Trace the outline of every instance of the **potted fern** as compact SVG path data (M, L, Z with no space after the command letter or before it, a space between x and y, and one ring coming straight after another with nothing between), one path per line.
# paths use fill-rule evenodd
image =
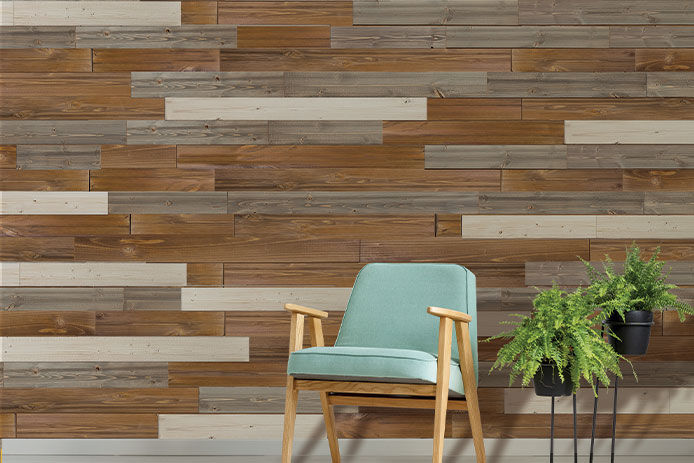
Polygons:
M653 325L654 311L661 311L668 308L677 310L682 322L687 314L694 314L694 308L678 299L671 291L676 285L666 283L667 275L663 273L664 261L658 261L659 247L648 260L642 259L639 247L634 243L627 251L623 273L617 273L613 263L607 255L603 266L605 272L599 272L588 262L584 261L591 284L587 290L587 295L601 311L600 317L608 330L608 340L618 353L626 355L642 355L646 353L649 344L651 327Z
M488 339L510 339L499 351L491 370L510 366L510 385L520 376L522 386L527 386L533 379L536 394L542 396L572 395L579 387L581 378L585 379L595 391L596 379L606 386L610 383L608 371L622 378L619 362L623 357L615 352L604 340L595 326L595 311L592 302L581 288L569 294L555 286L551 289L540 292L533 301L533 310L530 316L515 314L520 320L506 322L515 325L513 329Z

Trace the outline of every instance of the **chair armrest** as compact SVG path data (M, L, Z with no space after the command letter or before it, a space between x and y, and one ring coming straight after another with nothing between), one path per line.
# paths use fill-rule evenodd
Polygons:
M472 317L470 315L454 310L436 307L428 307L426 311L430 314L440 317L448 318L457 322L468 323L472 321Z
M322 319L327 318L329 314L327 312L294 304L288 303L284 307L287 311L304 315L315 318Z

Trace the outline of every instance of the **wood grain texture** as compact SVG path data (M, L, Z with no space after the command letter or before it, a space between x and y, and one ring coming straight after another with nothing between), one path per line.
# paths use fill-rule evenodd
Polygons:
M628 49L574 49L568 54L565 49L514 49L512 55L512 71L517 72L629 72L635 70L635 51Z
M19 286L19 263L15 262L0 262L0 286Z
M653 214L694 214L694 194L687 192L661 192L645 192L644 213Z
M347 144L381 144L383 140L383 124L379 121L269 121L269 144L316 144L320 145L333 144L342 145Z
M492 4L483 1L447 0L395 0L388 1L366 0L354 0L354 24L414 24L492 24L497 25L518 24L518 0L505 0Z
M196 120L160 121L130 120L127 124L127 144L138 144L142 145L149 144L158 145L167 144L268 144L268 123L264 121L204 121Z
M289 2L269 1L224 1L219 3L218 12L218 24L257 24L266 25L271 24L286 25L290 24L303 25L311 25L352 26L352 1L293 1Z
M446 48L448 31L444 27L438 26L351 26L351 21L349 27L331 27L331 47L336 49L355 48L383 48L387 49L398 48L414 49L419 48L429 49L438 48ZM480 48L488 48L487 45Z
M248 363L234 362L170 362L169 367L169 383L171 387L201 386L206 387L222 387L229 386L233 387L252 386L286 386L286 359L264 359L260 358Z
M694 46L694 29L690 26L678 26L657 25L653 26L609 26L609 42L611 47L622 48L639 48L690 47Z
M319 25L311 26L249 26L241 25L237 27L237 40L238 48L246 49L261 48L271 48L280 44L286 48L330 48L330 26Z
M3 49L10 49L15 48L19 49L34 48L75 48L76 42L75 28L67 26L44 26L36 27L14 26L11 25L7 26L3 26L0 30L0 47ZM7 4L12 2L1 2Z
M502 170L502 191L621 191L623 182L622 171L605 169L581 170L519 170Z
M181 289L176 287L126 287L124 290L124 300L123 309L127 311L134 310L181 310Z
M223 263L187 263L187 280L189 285L202 286L219 286L223 285Z
M532 120L577 120L581 119L592 120L607 120L611 119L624 120L671 120L694 119L694 99L688 98L652 98L594 99L524 99L522 107L523 119Z
M177 166L176 159L176 147L172 145L160 145L156 146L144 145L101 145L101 168L174 168Z
M185 415L173 414L159 415L159 439L201 438L206 439L279 439L282 434L283 426L283 415L275 414L189 414ZM323 435L324 422L322 414L297 415L295 437L300 438L310 438Z
M14 190L19 191L84 191L89 190L88 182L89 176L89 170L25 170L3 169L0 176L0 189L10 191Z
M216 1L211 1L203 0L201 1L193 0L181 2L181 24L217 24L218 12L218 6Z
M123 2L119 1L83 1L78 4L68 1L14 1L14 24L27 26L40 25L173 25L180 24L180 2L164 1L153 3L134 1Z
M200 399L199 403L200 411L204 413L245 413L249 414L262 413L284 413L285 389L280 387L202 387L200 391ZM299 392L299 396L297 413L301 414L314 413L322 413L319 395L307 391Z
M168 369L166 363L145 362L130 362L126 363L110 362L35 362L31 363L17 362L5 362L4 367L4 386L8 388L166 388L168 379Z
M0 143L7 144L48 144L55 145L88 144L88 145L121 143L125 143L125 121L110 120L80 121L49 120L45 121L32 121L2 120L0 124Z
M645 120L623 121L596 121L566 120L565 125L565 139L567 144L690 144L694 143L694 121L651 121Z
M462 238L497 238L501 239L524 238L555 238L559 239L574 238L596 238L596 216L564 216L560 215L543 217L525 215L511 216L507 215L481 216L462 216Z
M133 214L131 217L131 228L129 232L135 235L142 234L179 234L183 235L216 234L234 236L234 216L223 214Z
M606 4L589 0L519 0L519 24L689 24L694 23L694 19L681 13L691 7L691 0L667 0L659 2L655 5L646 0L622 0L610 2Z
M585 72L546 72L542 73L498 72L488 72L486 95L494 97L521 97L528 98L561 97L571 98L578 97L613 98L626 97L646 97L646 73L623 73L603 72L599 73Z
M140 98L145 97L221 97L284 96L284 80L285 76L283 72L245 72L241 71L231 72L176 72L132 72L132 96Z
M93 49L93 72L132 71L218 71L220 67L220 49L190 49Z
M521 99L513 99L443 98L427 99L427 120L521 120Z
M694 172L687 170L655 170L633 169L624 171L624 189L632 191L664 190L669 191L694 191Z
M636 52L636 71L690 71L694 70L694 47L687 49L638 49Z
M193 312L159 311L127 311L125 312L105 312L96 314L95 335L100 336L224 336L224 314L220 312Z
M20 264L19 286L167 286L182 286L186 284L186 271L185 264L171 264L136 262L125 263L117 262L102 262L88 263L82 262L66 263L48 262L36 263L24 262Z
M7 169L5 168L13 169L17 167L17 161L16 156L17 146L0 145L0 169Z
M104 169L92 171L90 175L90 191L185 191L189 192L200 191L214 191L214 174L213 170L193 169L163 169Z
M227 214L227 194L223 192L109 192L108 197L108 213L113 214L123 213L128 214Z
M4 49L0 55L0 69L4 73L41 72L41 73L58 72L92 72L92 67L91 50L81 49L33 48L23 48L21 49Z
M101 164L101 149L99 145L19 145L17 148L17 168L29 170L54 169L99 169Z
M682 72L647 72L647 90L648 96L657 97L690 97L694 96L694 72L680 71Z
M156 26L116 26L109 23L108 27L93 27L77 26L76 31L76 48L85 48L104 49L108 48L129 49L145 48L149 49L164 48L193 49L213 49L236 48L236 28L227 26L207 25L193 25L173 26L167 23L166 27ZM184 4L188 2L180 2Z
M430 169L542 169L565 169L567 165L567 148L563 145L426 145L425 150L425 168Z
M19 97L35 97L37 92L46 97L130 97L130 73L121 72L94 74L89 70L85 72L55 72L51 73L33 72L22 72L18 73L8 72L0 73L0 89L4 94Z
M71 261L74 257L74 240L70 237L0 237L0 258L4 260L13 261L62 261L66 260Z
M52 311L94 310L98 311L123 310L124 294L123 288L33 288L29 287L23 288L5 288L0 291L0 310L16 311Z
M295 303L323 310L345 310L352 288L299 288L283 287L264 288L260 287L248 288L202 288L188 287L181 290L182 310L197 311L222 310L226 311L281 311L286 303ZM279 312L282 316L287 314Z
M591 241L591 258L595 260L604 258L606 256L618 261L625 259L626 251L632 242L636 242L639 246L643 255L650 257L656 248L660 248L659 258L671 261L680 260L694 260L694 242L691 240L655 240L645 239L633 240L623 239L619 240L605 239Z
M684 322L680 321L679 317L676 312L670 311L665 311L663 314L663 334L666 336L694 336L694 323L691 316L687 317Z
M20 413L17 417L17 437L26 438L157 438L158 423L156 414L127 414L121 413L115 414L107 413L95 414L73 413L42 413L38 414Z
M229 286L277 286L281 287L307 285L318 287L352 287L356 276L364 264L356 263L319 263L315 264L303 263L275 264L271 263L224 263L224 285ZM285 377L280 384L286 383Z
M562 123L552 122L498 121L449 121L417 122L388 122L383 123L383 142L387 144L421 143L428 144L559 144L563 142L564 134L564 127Z
M461 214L435 214L435 236L462 236L461 219Z
M526 285L552 285L554 280L561 285L579 285L586 284L587 278L584 264L581 262L526 262ZM692 285L694 280L690 271L694 265L691 261L668 261L664 268L668 275L667 281L677 285ZM623 268L622 263L615 263L615 269Z
M71 311L73 312L25 311L0 312L0 335L5 336L82 336L95 334L95 316L93 312Z
M445 41L447 48L484 48L491 47L514 48L608 48L611 38L611 29L607 27L592 26L456 26L446 26Z
M107 194L100 192L67 191L63 192L29 191L0 191L0 214L65 215L84 214L97 215L108 214L108 198Z
M15 419L15 414L0 414L0 437L5 438L16 438Z

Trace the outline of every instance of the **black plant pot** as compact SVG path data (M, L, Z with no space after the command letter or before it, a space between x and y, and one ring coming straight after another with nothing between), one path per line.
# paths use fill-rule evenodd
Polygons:
M647 351L650 339L651 328L654 323L653 318L653 312L640 310L626 312L624 320L618 313L613 313L604 323L611 333L608 332L608 342L614 348L617 353L624 355L644 355Z
M573 385L568 366L563 371L564 382L560 378L558 368L554 362L543 362L534 377L533 381L536 395L541 396L568 396L572 395Z

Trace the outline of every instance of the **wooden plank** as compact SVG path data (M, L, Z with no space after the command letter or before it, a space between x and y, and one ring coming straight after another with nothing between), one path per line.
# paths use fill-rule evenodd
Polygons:
M14 1L14 25L19 26L68 25L156 25L169 26L180 25L180 2L168 1L162 1L151 4L137 1L82 1L79 5L69 1Z
M87 337L4 337L3 362L69 362L82 361L105 362L151 361L155 362L196 361L205 361L248 362L248 338L224 336L91 336Z
M5 336L82 336L95 334L95 312L74 311L70 312L48 311L8 311L0 313L0 335Z
M15 262L0 262L0 286L19 286L19 263Z
M694 121L652 121L648 120L630 121L582 121L566 120L565 125L565 143L570 144L694 144Z
M223 192L109 192L108 197L108 213L113 214L123 213L128 214L227 214L227 194Z
M91 57L91 50L81 49L35 48L23 48L21 49L4 49L0 55L0 69L5 73L15 73L34 72L38 73L57 72L91 72L92 68Z
M624 380L620 381L620 385L629 386L656 387L691 386L694 382L694 362L684 361L672 361L644 362L633 359L634 367L638 373L638 382L634 379L632 375L625 375Z
M291 216L277 215L254 214L252 215L235 215L235 223L234 236L241 237L259 237L268 236L304 238L349 238L357 236L361 238L385 238L389 237L418 238L431 237L434 232L434 224L433 215L367 216L335 216L295 215Z
M559 215L542 217L525 215L497 215L493 216L466 215L462 217L462 238L490 238L509 239L520 238L596 238L596 216L573 216Z
M31 191L84 191L89 190L89 170L26 170L4 169L0 173L0 189L4 190Z
M173 145L156 146L144 145L101 145L101 168L173 168L177 167L176 158L176 147Z
M128 215L111 214L98 216L90 215L72 215L67 218L62 215L5 215L0 226L0 236L24 237L29 236L72 236L81 234L94 235L124 234L130 232L130 221Z
M687 192L645 192L644 214L694 214L694 194Z
M132 72L132 97L221 97L284 96L284 72L245 72Z
M683 71L679 72L647 72L647 88L648 96L655 97L694 97L694 72L688 72Z
M64 119L89 119L96 120L103 119L114 120L131 118L154 119L164 119L164 102L159 99L134 99L127 97L54 97L48 100L43 96L37 96L30 97L22 96L4 98L0 107L0 118L7 120L28 119L41 120Z
M609 46L616 48L667 48L690 47L694 47L694 29L690 26L674 26L659 25L655 26L609 26Z
M336 144L340 145L349 144L382 144L383 124L379 121L269 121L269 144L310 144L323 145Z
M224 288L207 288L185 287L181 291L182 311L216 311L220 310L229 311L282 311L286 303L294 303L323 310L345 310L352 288L317 288L313 287L301 288L282 287Z
M650 190L681 191L694 191L694 171L688 170L659 170L632 169L624 171L624 189L628 191L646 191Z
M694 19L683 13L691 7L691 2L687 0L664 0L654 4L647 0L617 0L605 4L587 0L519 0L519 24L689 24L694 23Z
M462 233L461 214L435 214L435 236L461 236Z
M426 145L425 150L425 168L430 169L567 169L567 149L565 145Z
M690 71L694 70L694 48L684 49L675 49L666 48L662 49L640 49L636 50L636 71Z
M463 240L456 238L437 238L425 240L397 240L379 241L363 240L361 250L361 262L450 262L465 265L469 263L512 263L525 262L527 267L530 262L562 260L564 255L573 259L577 256L588 258L588 240L568 239L551 241L539 239L507 240ZM543 283L526 283L530 285Z
M14 23L13 12L14 8L14 2L0 2L0 26L12 26Z
M614 240L610 239L604 239L600 240L591 240L591 256L594 260L603 259L607 254L614 260L620 261L625 259L626 255L626 250L635 242L640 248L644 256L650 257L656 248L660 248L659 259L665 259L669 261L682 260L694 260L694 241L690 240L677 240L641 239L637 240L629 239Z
M402 168L415 168L420 169L424 167L424 155L422 146L410 145L397 146L361 145L243 145L238 146L228 145L178 145L177 150L177 165L183 168L239 168L254 167L295 168L387 168L395 166Z
M216 49L184 49L93 49L93 72L132 71L218 71L220 66L220 51Z
M89 179L91 191L186 191L190 192L199 191L214 191L214 171L201 169L128 169L104 169L92 171Z
M87 310L106 311L123 309L123 288L28 288L3 288L0 292L0 310L15 311L47 311L51 310L60 311Z
M393 143L453 144L562 144L564 137L564 124L559 122L494 121L458 121L392 122L388 121L383 123L383 142L387 144Z
M513 49L512 56L512 71L517 72L635 72L635 51L630 49L597 49L593 48L573 49L569 53L562 48L554 49Z
M105 312L96 314L95 335L100 336L224 336L224 314L220 312L190 312L168 311L127 311L123 312Z
M229 213L240 214L306 214L331 215L374 214L379 215L402 214L461 213L477 213L477 194L472 193L434 192L418 191L414 194L407 192L325 192L321 191L307 192L275 192L234 192L229 194Z
M224 282L226 286L278 286L282 287L306 285L317 287L321 286L330 287L346 287L351 288L358 272L365 264L357 263L292 263L288 264L258 263L224 263Z
M359 240L307 240L264 238L235 238L224 235L197 235L193 243L190 236L172 235L133 235L131 236L97 237L76 237L75 242L75 259L82 261L132 261L141 260L163 262L178 262L191 260L198 262L293 262L297 260L305 262L358 262Z
M284 410L285 389L281 387L201 387L199 405L201 413L245 413L249 414L264 413L275 413L282 414ZM322 413L319 395L306 391L299 391L298 414L315 413Z
M26 170L43 169L99 169L101 164L100 157L100 145L19 145L17 148L17 168Z
M31 72L11 73L13 72L0 73L0 90L5 95L10 95L29 99L39 94L44 97L117 97L126 98L130 96L130 74L123 72L93 74L90 67L89 72L63 72L51 73Z
M71 237L0 237L0 259L11 261L71 261L74 257L74 239Z
M198 391L193 388L114 388L53 388L48 391L41 388L14 389L6 388L3 391L3 401L0 406L0 410L20 413L24 412L37 413L169 413L196 413L198 409Z
M648 97L650 98L596 99L524 99L522 107L523 119L532 120L580 120L604 120L608 119L627 120L665 120L694 119L694 99L680 98L658 98Z
M446 48L448 30L441 26L351 26L351 21L348 27L331 27L331 47L340 49L351 48L363 48L367 49L380 48L386 49L401 48L411 49L420 48L425 49ZM479 48L488 48L488 46L483 46Z
M291 168L291 169L215 169L215 189L231 191L237 190L250 191L292 190L357 191L365 189L380 191L424 190L433 191L500 191L500 173L496 170L458 170L454 171L434 170L370 168L318 169Z
M159 439L281 439L283 428L283 414L184 414L168 414L159 416ZM324 423L322 414L304 414L296 416L296 423L295 438L315 438L319 436L324 436Z
M63 120L47 121L31 121L1 120L0 125L0 143L7 144L41 144L60 145L83 144L89 145L115 143L125 143L125 121L111 120L106 121L94 120L67 121Z
M75 48L76 41L75 28L67 26L43 26L37 27L15 26L10 25L0 28L0 47L3 49L50 48ZM1 2L4 4L12 2Z
M515 99L444 98L443 98L427 99L427 120L521 120L521 99Z
M168 369L166 363L143 362L129 362L125 363L111 362L101 362L97 363L89 362L48 362L42 363L6 362L4 370L4 384L6 388L166 388L168 381Z
M213 49L236 48L236 28L232 26L204 25L193 25L173 26L169 23L165 27L159 26L122 26L108 25L108 27L100 27L78 26L76 30L76 48L125 49L150 49L163 48L196 49L215 48Z
M291 26L283 26L279 25L271 26L255 26L239 25L237 28L237 38L238 48L246 49L257 48L271 48L281 43L283 47L290 48L330 48L330 26L325 25Z
M405 72L429 72L435 68L438 72L457 71L510 71L510 50L500 49L319 49L294 49L289 52L281 48L248 50L221 50L221 71L233 71L241 69L245 71L358 71Z
M174 287L126 287L124 290L124 300L123 309L127 311L136 310L181 310L181 289Z
M486 48L490 47L509 48L608 48L610 40L610 28L597 26L453 26L447 26L445 34L446 46L450 48Z
M149 414L135 413L131 414L115 413L90 414L80 413L42 413L38 414L26 413L19 413L17 417L17 437L28 438L157 438L158 423L156 414Z
M586 272L584 264L579 261L574 261L570 262L526 262L526 285L552 285L554 280L561 285L581 285L586 284L587 280ZM694 266L694 262L690 261L667 261L664 271L669 272L667 282L679 285L694 285L694 276L691 271ZM620 270L623 266L620 263L615 263L615 268ZM601 268L601 264L597 262L597 268Z
M563 72L559 73L549 72L542 73L496 72L488 72L487 77L487 96L496 97L517 97L532 98L555 97L593 97L597 98L640 97L646 97L646 73L623 73L603 72L599 73L581 72Z
M425 98L256 98L239 97L227 98L188 98L166 97L166 120L188 120L192 119L213 120L289 120L293 121L314 120L343 121L370 120L427 120L427 103Z
M293 1L289 2L269 1L224 1L219 3L218 18L219 24L235 24L286 25L291 24L304 25L352 26L352 1Z
M502 170L502 191L622 191L622 171L605 169L581 170L576 169L572 170Z
M354 0L354 24L410 24L414 25L421 24L488 24L499 25L518 24L518 0L502 0L493 4L483 1L449 0L393 0L389 1L375 0Z
M93 262L55 263L51 262L33 263L22 262L20 266L20 275L19 286L164 286L182 286L186 284L186 264L167 263L121 262L114 263L102 262Z
M5 168L13 169L17 167L17 163L16 156L17 146L0 145L0 169L7 169Z
M218 10L217 1L202 1L193 0L189 1L181 1L181 24L217 24Z
M694 216L659 216L648 215L644 216L597 216L597 238L634 238L655 239L659 238L664 239L694 239Z
M16 438L15 425L15 414L0 414L0 438Z
M694 336L694 317L688 316L684 322L680 322L679 316L673 311L665 311L663 314L663 334L666 336Z
M189 285L202 286L219 286L223 285L223 263L187 263L187 280Z
M234 236L234 218L232 215L210 214L133 214L131 220L131 228L129 232L135 235L142 234L186 234L190 235L207 234L217 234Z
M568 168L575 169L603 168L614 169L666 169L689 168L694 167L694 145L689 145L567 145L567 160Z
M155 144L159 145L164 144L268 144L268 123L264 121L217 121L213 120L207 121L161 121L129 120L127 124L127 144Z
M651 342L649 345L649 351L644 357L640 357L645 361L653 362L668 361L690 361L692 357L692 344L694 337L688 336L657 336L651 338Z

